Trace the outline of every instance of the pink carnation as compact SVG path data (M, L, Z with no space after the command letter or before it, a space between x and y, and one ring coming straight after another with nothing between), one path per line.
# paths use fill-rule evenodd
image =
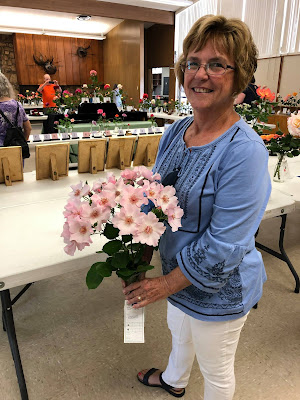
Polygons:
M90 70L90 76L97 76L97 71L95 70Z

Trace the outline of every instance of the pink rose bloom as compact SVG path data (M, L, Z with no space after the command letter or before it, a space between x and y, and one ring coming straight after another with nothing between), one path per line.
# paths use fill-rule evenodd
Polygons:
M287 121L288 129L289 133L293 136L298 137L300 138L300 111L298 111L298 114L291 114Z
M116 177L115 176L112 172L107 172L106 177L108 183L113 183L114 185L117 181Z
M104 184L106 183L104 179L103 178L99 178L98 180L94 182L92 189L95 192L101 192L102 189Z
M101 193L95 194L91 197L91 199L94 204L99 206L103 208L112 208L116 206L115 197L115 196L114 192L104 189L100 192Z
M98 109L97 112L97 114L103 114L103 109Z
M173 186L166 186L160 191L159 196L157 200L157 204L161 207L163 212L165 213L168 208L171 207L172 208L177 206L178 200L176 196L175 195L176 192Z
M67 114L65 114L65 117L68 118L70 116Z
M73 220L69 222L70 238L70 240L74 240L78 243L84 243L90 241L90 236L92 232L91 225L90 221L82 220Z
M144 192L142 188L134 188L134 187L130 185L126 185L124 189L123 190L122 196L120 200L120 204L125 208L128 204L135 205L139 207L144 204L148 204L148 199L144 196Z
M131 234L135 235L137 232L137 228L138 226L141 222L141 218L142 218L140 210L137 206L128 204L126 207L122 207L121 211L117 213L116 212L112 220L113 225L120 230L120 235L127 235Z
M76 198L80 198L87 195L90 191L90 186L86 184L82 185L84 184L80 181L81 182L76 185L71 185L73 192L70 193L70 197Z
M127 117L127 114L123 113L122 116L123 117Z
M160 238L164 232L166 228L163 223L159 222L158 218L151 212L150 212L142 217L141 222L138 226L137 234L133 236L134 241L149 245L155 247L157 246Z
M105 91L106 90L110 88L110 84L105 84L104 87Z
M134 181L137 177L137 172L135 170L131 170L127 169L121 172L121 177L126 180L130 181Z
M171 227L172 231L172 232L176 232L181 225L181 219L183 215L183 211L180 207L176 206L178 207L172 207L168 208L166 212L168 217L168 222Z
M71 118L70 121L72 123L74 123L75 119L73 118Z
M54 121L54 124L57 125L59 124L59 121Z
M93 120L92 123L92 125L97 125L97 122Z
M82 217L90 222L91 225L94 225L95 223L99 224L97 226L98 230L101 230L101 226L102 224L107 222L107 220L110 216L110 209L103 209L102 207L92 204L91 206L87 203L86 203L81 206Z
M95 70L90 70L90 76L97 76L97 71Z
M292 96L288 94L288 95L283 98L284 103L285 102Z
M102 115L103 119L104 118L106 117L106 113L103 112ZM110 121L109 120L109 122L110 122Z
M159 196L159 194L163 187L162 185L155 182L150 183L148 180L145 180L144 182L143 189L148 199L150 199L157 207L157 200L156 200Z
M70 92L68 90L64 90L63 93L64 94L68 94L69 96Z
M70 233L69 226L68 222L65 222L63 227L63 231L61 235L64 239L65 244L66 243L69 243L70 239Z
M79 88L78 87L75 91L75 93L80 94L82 93L82 90Z

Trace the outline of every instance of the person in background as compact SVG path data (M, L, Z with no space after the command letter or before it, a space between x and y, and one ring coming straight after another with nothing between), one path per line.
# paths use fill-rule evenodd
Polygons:
M45 74L43 78L44 78L44 83L39 86L38 91L38 92L42 93L43 107L46 108L52 107L56 107L56 105L53 101L54 96L56 95L56 91L60 92L61 94L62 90L59 85L57 80L52 81L50 76L49 74Z
M122 108L122 102L121 95L119 89L119 85L122 86L120 85L114 84L113 91L113 101L116 105L118 109Z
M28 140L31 132L31 125L27 115L22 105L18 102L15 99L14 89L4 74L0 73L0 109L5 115L8 119L14 125L16 118L18 112L17 122L17 126L22 127L24 134L26 140ZM5 119L0 113L0 145L2 148L6 134L6 130L11 127Z
M255 246L255 236L269 199L271 186L268 170L268 152L261 138L234 110L234 100L237 94L243 92L253 77L257 64L257 50L248 26L239 19L228 19L223 16L206 15L196 21L183 42L183 52L175 66L175 73L195 114L172 124L161 138L154 171L160 174L162 184L175 186L180 206L184 211L179 230L174 233L168 225L159 245L163 276L143 279L122 288L126 300L135 310L162 299L168 299L167 323L172 335L172 348L167 367L162 370L151 368L141 370L137 376L140 383L149 386L162 388L175 397L182 397L188 384L195 356L204 379L204 400L232 400L235 389L234 359L240 335L249 312L261 298L266 275L262 258ZM198 399L203 398L199 392Z
M259 99L259 96L256 91L257 87L255 84L255 80L254 76L253 76L251 81L245 90L237 96L234 102L235 105L243 103L251 105L252 102Z

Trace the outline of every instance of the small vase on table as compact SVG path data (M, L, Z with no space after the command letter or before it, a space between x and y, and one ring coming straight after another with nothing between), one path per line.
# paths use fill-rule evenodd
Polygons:
M288 165L287 158L285 154L278 154L278 159L274 170L273 177L273 181L278 182L284 182L291 177L290 174Z

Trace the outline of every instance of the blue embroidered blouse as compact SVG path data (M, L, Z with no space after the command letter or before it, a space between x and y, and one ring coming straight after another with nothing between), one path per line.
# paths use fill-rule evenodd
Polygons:
M268 153L260 137L241 119L227 131L209 144L187 148L183 139L184 133L193 120L192 116L172 124L161 140L154 170L160 173L163 179L175 169L180 168L175 186L180 205L184 212L181 228L174 234L168 226L160 242L160 250L163 273L167 274L178 266L192 285L172 295L168 299L172 304L194 318L206 321L219 321L235 319L243 316L256 304L262 295L262 286L266 279L266 275L261 255L256 249L254 236L258 228L268 201L271 190L271 185L268 170Z

